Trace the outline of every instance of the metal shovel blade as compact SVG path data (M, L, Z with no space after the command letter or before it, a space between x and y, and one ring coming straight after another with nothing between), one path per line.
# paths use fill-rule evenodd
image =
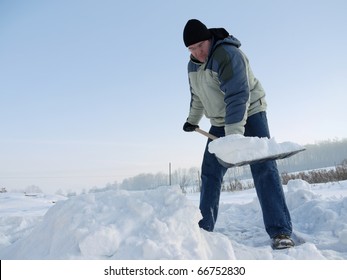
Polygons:
M218 162L223 166L227 168L236 167L247 165L255 164L260 163L271 160L275 160L287 158L292 156L296 154L305 150L306 149L298 149L300 150L296 150L282 153L269 156L261 158L249 160L250 161L244 161L236 163L229 163L225 162L219 158L217 157Z
M275 160L287 158L305 150L305 148L300 148L300 149L292 151L282 153L268 156L266 157L244 161L236 163L229 163L224 161L216 156L216 157L218 161L223 167L227 168L236 167L253 164L260 163L271 160ZM212 140L218 139L219 138L199 128L196 128L195 131L211 139Z

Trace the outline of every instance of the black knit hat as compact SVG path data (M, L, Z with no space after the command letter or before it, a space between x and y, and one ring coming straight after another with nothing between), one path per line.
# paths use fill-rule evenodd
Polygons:
M202 41L210 39L212 36L209 30L203 23L196 19L190 19L185 26L183 33L183 38L185 46L187 47Z

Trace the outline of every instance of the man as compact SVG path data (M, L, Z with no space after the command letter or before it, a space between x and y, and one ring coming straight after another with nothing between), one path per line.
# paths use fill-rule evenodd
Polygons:
M253 74L246 56L240 49L241 43L223 28L207 28L200 20L190 19L184 27L183 38L185 45L191 53L190 60L188 64L188 74L191 94L191 98L189 115L183 129L188 132L196 130L203 115L210 119L211 125L210 133L218 137L233 134L240 134L247 136L270 137L266 113L265 93L260 83ZM291 238L292 230L291 218L287 207L277 166L275 161L267 161L263 163L254 164L250 166L258 198L261 206L265 228L272 241L272 248L279 249L293 247L294 243ZM208 140L204 154L201 173L202 185L200 197L200 210L203 218L199 222L200 227L208 231L213 231L217 218L222 181L227 169L220 164L215 156L208 151L208 144L212 140Z

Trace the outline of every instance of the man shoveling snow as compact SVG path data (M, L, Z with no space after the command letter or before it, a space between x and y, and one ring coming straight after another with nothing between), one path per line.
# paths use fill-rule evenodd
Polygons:
M241 46L240 42L223 28L216 28L208 29L200 20L192 19L187 22L183 32L183 39L185 45L191 53L190 60L188 64L188 73L191 97L189 116L183 127L184 131L195 131L203 115L210 119L212 126L209 132L217 137L235 134L253 137L270 137L266 114L266 108L265 93L260 83L253 74L246 56L239 48ZM287 207L277 166L274 159L250 165L256 191L262 210L265 228L272 241L273 249L280 249L293 247L294 243L291 238L292 226L290 214ZM216 156L208 151L208 145L213 140L209 139L205 149L201 173L202 184L199 208L203 217L199 222L199 226L208 231L213 231L217 219L221 186L227 167L220 164Z

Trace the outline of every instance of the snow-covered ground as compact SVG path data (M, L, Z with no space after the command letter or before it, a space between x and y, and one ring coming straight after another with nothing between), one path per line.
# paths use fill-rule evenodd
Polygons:
M347 259L347 181L324 184L312 185L300 180L292 180L284 187L286 198L291 213L294 230L294 238L298 244L295 248L275 251L271 249L269 239L264 229L259 204L253 189L229 193L222 193L219 216L214 233L202 231L197 224L200 218L198 206L199 193L183 194L178 186L164 186L153 190L139 191L131 191L119 190L85 194L69 198L42 194L28 195L21 193L0 193L0 259L107 259L128 259L143 260L164 259L168 260L225 259L253 260L290 259L308 260L325 259L334 260Z

